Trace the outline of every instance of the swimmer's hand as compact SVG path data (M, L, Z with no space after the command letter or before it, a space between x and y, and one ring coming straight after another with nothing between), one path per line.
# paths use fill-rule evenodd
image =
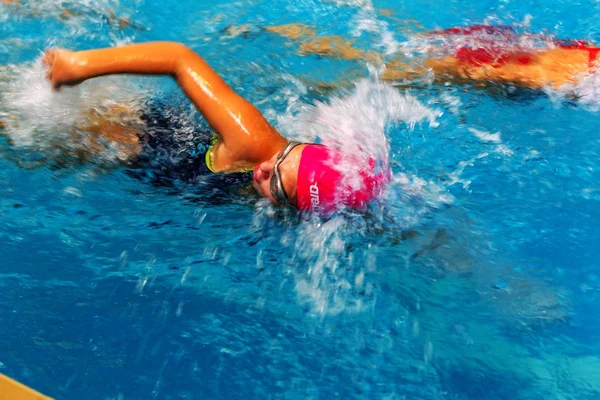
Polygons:
M77 60L77 53L69 50L61 49L47 49L41 61L46 68L46 77L55 89L59 89L61 86L68 85L76 85L82 82L83 80L80 73L80 64Z

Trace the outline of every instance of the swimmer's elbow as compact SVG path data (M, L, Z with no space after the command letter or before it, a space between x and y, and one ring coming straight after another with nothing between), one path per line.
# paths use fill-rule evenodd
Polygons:
M159 73L176 75L188 65L192 63L196 60L202 60L200 56L187 46L180 42L160 41L127 46L122 48L128 51L124 58L128 60L141 61L145 69L154 73Z
M163 42L166 47L168 47L168 52L174 56L185 57L195 56L198 57L197 53L196 53L186 45L180 42Z
M229 87L219 75L198 53L181 43L172 42L170 44L175 63L173 74L175 78L184 88L188 87L191 82L193 82L192 86L200 86L205 93L217 91L220 92L227 92Z
M201 64L205 65L206 63L199 54L184 44L177 42L167 42L169 54L171 54L171 57L176 60L176 64L175 73L181 72L187 69L191 66Z

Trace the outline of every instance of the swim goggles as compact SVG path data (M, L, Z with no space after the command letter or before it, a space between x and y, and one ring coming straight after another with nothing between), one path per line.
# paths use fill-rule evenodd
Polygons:
M274 199L280 204L287 206L292 206L285 191L281 180L281 176L279 172L279 166L293 149L299 145L304 144L300 142L290 141L283 152L278 157L274 165L274 172L272 177L270 181L270 192Z

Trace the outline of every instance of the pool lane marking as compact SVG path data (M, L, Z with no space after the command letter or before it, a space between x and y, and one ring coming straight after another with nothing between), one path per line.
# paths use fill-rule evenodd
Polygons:
M45 396L26 386L13 380L10 378L0 373L0 400L53 400L49 397Z

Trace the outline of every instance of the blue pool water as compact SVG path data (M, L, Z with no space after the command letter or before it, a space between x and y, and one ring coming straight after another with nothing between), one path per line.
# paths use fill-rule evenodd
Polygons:
M245 0L233 2L110 0L76 2L23 0L19 6L0 3L0 118L6 125L0 165L0 371L57 399L568 399L592 399L600 397L600 227L600 133L600 79L593 75L569 91L529 91L512 88L419 83L392 86L377 82L378 71L362 62L298 54L298 43L262 29L266 26L300 23L311 26L321 35L337 35L354 40L355 46L366 51L407 53L423 30L478 23L508 24L532 32L600 42L600 4L594 1L379 1L365 0L279 1ZM238 92L256 104L283 133L292 137L329 136L332 125L345 139L388 144L393 179L386 193L364 214L346 214L324 221L279 212L251 197L208 194L203 185L158 186L132 177L111 152L86 163L63 164L35 162L54 150L50 144L80 117L78 112L112 98L121 103L154 98L181 111L181 118L190 123L198 119L171 81L159 78L106 78L53 94L43 80L39 56L48 45L79 49L150 40L180 40L204 56ZM127 19L131 23L121 28L110 14Z

